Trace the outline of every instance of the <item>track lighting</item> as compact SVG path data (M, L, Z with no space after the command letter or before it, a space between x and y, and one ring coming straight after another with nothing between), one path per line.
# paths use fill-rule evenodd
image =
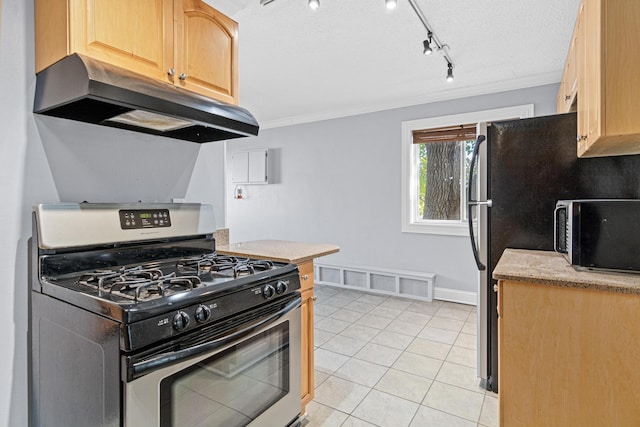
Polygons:
M433 53L433 50L431 46L432 38L432 34L430 31L428 34L428 39L423 41L424 51L423 49L423 54L425 55L429 55Z
M433 33L427 20L417 3L418 0L407 0L410 5L428 33L428 37L423 42L423 55L430 55L435 51L441 53L447 63L447 70L446 81L451 83L454 79L453 72L453 61L449 53L449 46L445 44ZM397 0L385 0L385 7L390 10L397 8ZM308 0L308 6L314 10L320 8L320 0ZM260 4L264 6L271 3L276 0L260 0Z
M447 82L451 82L454 80L453 71L453 67L451 63L449 61L448 63L448 68L446 80Z

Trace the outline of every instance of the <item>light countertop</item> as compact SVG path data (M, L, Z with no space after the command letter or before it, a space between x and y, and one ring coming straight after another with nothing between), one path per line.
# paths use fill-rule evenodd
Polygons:
M499 261L493 273L495 279L524 281L541 284L599 290L622 293L640 294L640 274L632 273L615 273L588 271L578 271L571 266L563 255L549 251L539 251L516 249L506 249Z
M230 255L273 260L298 264L319 257L335 253L339 251L339 247L331 244L313 243L291 241L275 240L256 240L254 241L232 243L225 245L216 246L216 253L223 255Z

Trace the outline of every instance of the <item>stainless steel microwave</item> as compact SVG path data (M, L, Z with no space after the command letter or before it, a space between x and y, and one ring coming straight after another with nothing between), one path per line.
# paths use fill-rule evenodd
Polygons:
M590 200L561 200L557 202L555 212L555 235L554 246L556 251L562 253L572 265L578 268L640 272L640 199L592 199Z

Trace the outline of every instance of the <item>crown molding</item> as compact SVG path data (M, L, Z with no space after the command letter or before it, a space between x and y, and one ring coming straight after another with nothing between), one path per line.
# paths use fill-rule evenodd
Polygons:
M475 96L491 94L552 84L559 84L561 71L520 78L481 85L449 89L422 96L392 102L384 101L360 107L341 109L331 111L305 115L292 116L281 119L260 121L260 129L266 129L275 128L334 119L418 105L451 100Z

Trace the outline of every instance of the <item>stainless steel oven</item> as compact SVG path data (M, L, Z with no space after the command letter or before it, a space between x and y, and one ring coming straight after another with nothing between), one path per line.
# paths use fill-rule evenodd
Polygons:
M155 350L143 356L124 359L132 378L124 387L126 426L194 427L198 426L219 427L238 427L242 426L261 427L286 426L294 424L297 419L291 419L290 407L300 407L301 381L300 353L301 349L300 296L286 303L272 308L273 313L249 313L238 328L222 332L216 330L201 332L191 343L188 336L175 343L167 350Z
M29 315L30 371L30 426L153 427L292 427L300 425L301 395L301 306L299 272L295 264L217 255L215 251L213 208L207 205L191 204L79 204L38 205L35 209L31 246Z

